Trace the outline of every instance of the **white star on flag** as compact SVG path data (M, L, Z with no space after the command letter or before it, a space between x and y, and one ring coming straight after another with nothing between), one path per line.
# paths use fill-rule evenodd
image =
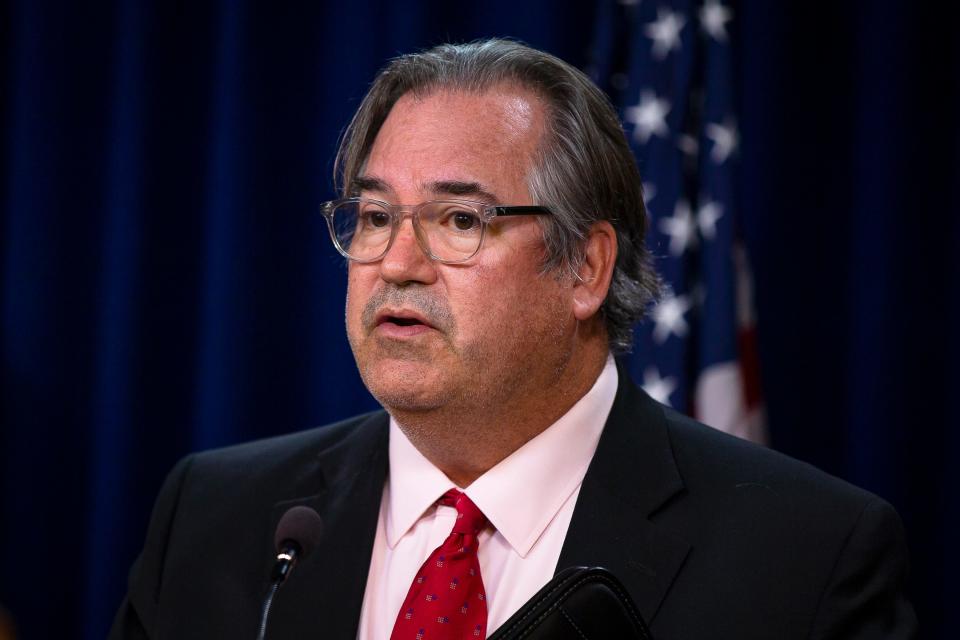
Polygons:
M675 296L672 291L667 290L662 299L654 308L651 314L655 324L652 335L657 344L663 344L672 334L682 338L686 336L689 326L683 315L691 308L690 299L685 295Z
M646 145L651 135L657 135L661 137L666 137L668 133L668 127L666 121L666 116L671 107L669 102L656 96L652 91L646 90L641 92L639 105L626 108L625 119L635 125L633 136L636 141Z
M675 378L671 377L662 378L656 367L647 367L644 373L644 380L642 386L643 390L655 400L663 404L670 405L669 397L677 387L677 383Z
M713 240L716 235L716 223L723 215L723 207L720 203L713 201L707 201L699 207L697 214L697 223L700 229L701 235L707 240Z
M642 187L644 202L645 205L649 206L649 204L655 197L657 193L657 189L655 184L651 182L643 182Z
M737 148L739 141L739 135L735 124L731 121L727 121L723 125L714 123L708 123L705 128L705 135L714 142L710 156L712 161L717 164L722 164Z
M711 37L720 42L726 42L728 35L726 29L726 23L732 19L732 11L723 5L717 0L705 0L704 6L700 9L699 16L703 30Z
M655 59L662 60L667 56L669 52L680 47L680 32L687 21L682 14L661 7L657 10L658 15L656 20L645 27L645 34L653 40L652 52Z
M697 240L696 229L696 222L693 217L690 204L682 198L676 203L672 217L661 219L659 227L662 232L670 236L669 250L672 255L679 256L683 254L686 249L696 245Z

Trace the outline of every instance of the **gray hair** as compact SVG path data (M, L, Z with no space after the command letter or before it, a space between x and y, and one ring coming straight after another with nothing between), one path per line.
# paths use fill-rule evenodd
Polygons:
M527 179L528 189L535 202L551 209L555 215L542 217L546 250L545 270L568 268L575 274L583 259L584 240L594 222L607 219L616 230L618 253L611 285L601 309L611 350L618 353L631 350L633 325L644 316L647 306L659 292L660 281L653 268L651 256L644 242L648 222L639 172L617 115L608 98L583 72L551 55L510 40L493 39L458 45L444 44L423 52L396 57L378 74L341 139L335 165L335 182L344 197L362 170L379 131L396 101L408 92L420 98L440 88L478 92L503 84L514 84L532 91L546 102L548 121Z

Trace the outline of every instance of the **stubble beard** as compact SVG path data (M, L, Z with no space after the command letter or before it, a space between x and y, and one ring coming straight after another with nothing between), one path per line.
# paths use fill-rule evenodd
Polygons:
M539 400L555 397L557 380L561 380L571 360L571 350L565 346L563 324L558 321L533 339L523 329L513 324L505 330L511 333L498 342L473 345L460 354L465 371L473 371L477 374L469 384L448 388L444 406L437 410L422 412L395 412L394 417L409 440L437 466L449 474L448 469L477 477L512 453L552 423L552 419L542 420L547 410L538 410Z
M439 339L444 350L455 352L454 341L457 331L455 319L446 301L422 288L410 285L403 287L388 285L376 290L366 302L360 314L360 328L356 331L350 331L349 317L347 335L360 375L371 394L390 412L425 412L455 400L457 394L452 392L451 385L435 384L432 391L424 393L422 377L418 379L417 369L426 374L438 358L433 339L429 345L380 338L374 334L376 313L386 305L415 309L436 329L435 338ZM394 370L382 371L389 359L400 363ZM408 369L408 376L402 379L399 368ZM347 309L351 306L348 292Z
M549 398L558 392L557 383L567 374L572 355L561 306L542 310L532 324L540 329L531 335L530 324L505 321L499 326L490 327L487 335L498 336L458 346L452 314L444 314L445 301L438 302L427 293L411 293L398 288L399 293L377 293L363 308L360 335L348 331L348 337L362 378L369 391L396 420L406 435L422 453L437 461L454 451L486 460L485 452L512 451L517 445L517 433L526 431L516 421L503 417L518 414L528 419L530 398ZM388 302L415 308L445 330L429 346L378 338L371 333L372 320L379 308ZM397 369L406 369L406 375L396 371L384 371L388 360L398 361ZM457 364L448 371L439 368L447 357Z
M466 380L449 380L447 384L436 385L436 391L428 398L406 396L402 393L381 396L377 398L389 410L412 441L422 443L443 443L443 448L459 444L477 449L503 450L514 444L516 433L523 430L517 421L528 416L530 398L551 397L558 391L557 384L567 374L572 355L564 322L560 316L554 315L550 323L543 325L537 335L531 335L528 329L515 323L493 329L498 340L466 344L458 351L451 345L452 354L458 361L457 371L471 373Z

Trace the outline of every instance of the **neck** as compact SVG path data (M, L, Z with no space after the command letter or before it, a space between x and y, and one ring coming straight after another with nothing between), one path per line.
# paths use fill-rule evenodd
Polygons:
M577 351L546 380L536 380L525 386L510 388L509 393L495 399L465 399L460 402L423 412L391 411L392 415L413 445L429 460L461 488L465 488L484 473L552 425L591 389L604 367L608 353L607 342L586 345Z

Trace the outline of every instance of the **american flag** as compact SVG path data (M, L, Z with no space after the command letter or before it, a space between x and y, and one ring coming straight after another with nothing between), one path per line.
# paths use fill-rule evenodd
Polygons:
M758 384L749 267L737 233L738 223L733 180L739 140L733 96L730 42L733 13L721 0L658 0L608 0L600 6L589 74L607 91L621 115L644 181L645 197L651 222L648 240L666 287L662 297L636 331L633 352L624 359L635 380L654 398L722 430L763 443L767 438Z

